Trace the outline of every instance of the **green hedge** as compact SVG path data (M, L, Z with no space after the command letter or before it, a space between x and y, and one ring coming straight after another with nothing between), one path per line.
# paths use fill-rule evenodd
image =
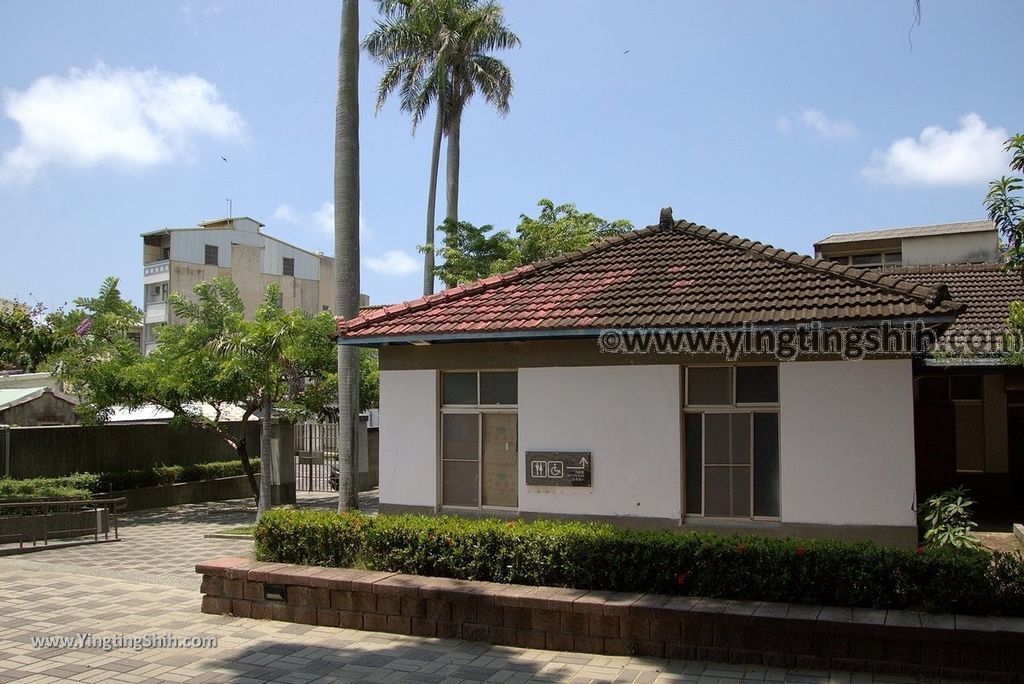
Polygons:
M77 473L63 477L19 479L0 478L0 501L15 501L37 499L65 500L84 499L114 491L243 475L241 461L213 462L182 466L156 466L151 468L98 474ZM259 472L259 461L252 461L254 471Z
M780 540L749 536L721 536L713 534L626 530L603 524L541 521L531 523L439 517L403 516L370 517L310 510L272 510L261 517L256 528L256 557L261 560L323 566L354 567L426 575L534 585L877 608L912 608L930 611L1024 616L1024 559L1017 555L931 549L908 550L889 548L868 542L848 543L825 540Z

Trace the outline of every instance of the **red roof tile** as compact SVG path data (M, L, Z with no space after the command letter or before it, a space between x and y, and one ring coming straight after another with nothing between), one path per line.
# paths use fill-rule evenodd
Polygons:
M953 317L961 308L940 288L793 253L719 232L688 222L666 222L596 243L590 247L410 302L393 306L338 323L338 334L349 340L401 335L414 337L456 334L578 331L620 327L676 327L736 325L752 321L767 324L864 320L882 318Z

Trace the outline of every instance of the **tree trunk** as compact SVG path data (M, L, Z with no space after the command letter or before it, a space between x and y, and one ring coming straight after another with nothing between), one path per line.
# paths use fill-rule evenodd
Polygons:
M430 172L429 193L427 207L426 245L427 250L424 254L424 271L423 294L428 295L434 292L434 277L435 256L434 251L437 184L439 169L439 159L443 128L442 108L439 101L437 108L437 115L434 132Z
M261 498L260 493L260 485L256 480L252 465L249 459L247 448L246 438L243 436L236 444L235 449L240 461L258 507ZM243 424L242 429L244 433L247 424Z
M260 456L261 472L259 484L259 496L257 502L257 519L271 507L273 498L271 492L274 469L275 471L271 450L271 434L272 404L269 394L264 394L261 416Z
M460 147L461 111L456 110L451 113L447 128L447 162L446 175L447 201L446 220L458 222Z
M334 192L335 201L336 315L348 319L358 316L359 302L359 149L358 70L359 53L357 0L343 0L339 52L336 121ZM358 419L358 348L338 345L338 391L339 425L338 436L339 512L358 508L353 475L355 466L354 438Z

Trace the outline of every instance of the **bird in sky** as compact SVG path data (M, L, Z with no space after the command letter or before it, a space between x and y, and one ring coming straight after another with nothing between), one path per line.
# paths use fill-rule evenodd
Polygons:
M229 161L223 156L219 157L226 163Z

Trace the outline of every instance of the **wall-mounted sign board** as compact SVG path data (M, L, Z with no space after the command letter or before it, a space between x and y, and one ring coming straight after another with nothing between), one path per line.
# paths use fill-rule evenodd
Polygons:
M536 452L526 451L526 485L577 487L592 487L592 456L590 452Z

